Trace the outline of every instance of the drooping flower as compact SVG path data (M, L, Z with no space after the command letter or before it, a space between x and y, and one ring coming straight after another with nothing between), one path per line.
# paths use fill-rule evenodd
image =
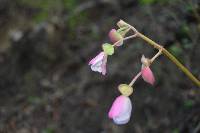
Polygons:
M116 46L121 46L123 43L123 38L115 29L111 29L109 33L109 37L112 43L116 43L117 42ZM118 43L118 41L119 41L119 42Z
M100 52L98 55L89 62L89 65L91 65L91 70L97 72L102 73L104 76L106 74L106 70L107 56L104 52Z
M108 114L109 118L112 119L113 119L114 123L118 124L119 125L128 123L130 119L132 110L132 105L129 97L121 95L122 96L118 96L113 103L111 108Z
M144 80L145 81L148 83L150 83L152 86L155 82L155 79L153 73L150 68L149 65L150 67L150 62L148 58L145 58L144 54L141 59L142 64L141 73L142 77Z

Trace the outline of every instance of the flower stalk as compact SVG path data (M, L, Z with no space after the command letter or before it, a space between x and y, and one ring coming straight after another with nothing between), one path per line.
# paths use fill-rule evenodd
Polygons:
M200 87L200 81L185 67L176 57L172 55L169 51L159 44L155 42L143 34L137 31L134 27L127 23L122 20L119 21L121 21L125 24L131 28L131 30L135 32L135 35L140 38L147 42L147 44L148 44L159 50L162 49L162 51L163 55L164 55L174 63L188 78L195 84L199 87Z
M195 84L199 87L200 87L200 82L187 68L174 56L167 50L166 50L164 47L162 51L163 55L164 55L174 63L187 77ZM140 33L138 33L138 36L147 42L152 46L157 49L159 49L161 46L155 42L144 35Z
M132 38L137 37L137 34L133 34L135 35L131 35L122 39L121 39L113 44L113 46L115 46L121 41L123 41L128 40Z
M133 85L137 79L141 76L141 70L132 80L129 84L129 86L133 86Z
M154 85L155 81L155 78L150 66L162 53L164 55L174 63L179 69L189 77L189 79L199 87L200 87L200 82L184 65L180 63L180 61L161 45L155 42L146 36L141 33L137 31L137 29L122 20L120 20L116 25L120 28L118 29L111 29L108 35L112 43L106 43L102 44L102 52L101 52L89 62L92 71L98 72L102 74L103 75L105 75L107 71L106 67L107 61L108 56L110 56L114 54L115 48L122 46L125 40L126 40L138 37L145 41L151 46L152 46L156 49L159 50L151 59L147 58L143 55L142 56L141 60L142 66L141 64L141 69L137 74L131 81L129 84L119 84L118 89L121 94L121 95L116 98L112 105L108 114L109 118L112 119L115 124L120 125L128 123L131 117L132 109L132 105L131 101L129 97L134 91L133 86L137 79L141 76L145 82L150 83L148 84ZM134 32L135 33L131 35L126 37L126 34L130 31Z

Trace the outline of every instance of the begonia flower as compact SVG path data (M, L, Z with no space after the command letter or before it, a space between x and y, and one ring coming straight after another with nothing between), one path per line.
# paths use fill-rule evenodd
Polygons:
M113 103L111 108L108 114L108 115L110 119L113 119L114 123L118 124L119 125L125 124L129 122L131 115L132 110L132 106L130 98L126 96L120 95L122 96L118 96Z
M106 70L107 56L104 52L101 52L89 62L89 65L91 65L91 70L97 72L102 73L104 76L106 74Z

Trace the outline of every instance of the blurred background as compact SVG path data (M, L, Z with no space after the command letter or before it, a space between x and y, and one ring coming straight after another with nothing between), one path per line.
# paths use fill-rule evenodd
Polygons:
M152 57L157 51L148 45L141 39L135 39L128 41L121 47L116 49L115 54L108 59L108 74L104 76L91 71L88 65L88 61L100 51L102 43L109 42L108 33L110 29L116 28L116 24L119 19L123 19L135 27L141 32L161 44L180 60L200 80L200 0L81 0L0 0L0 133L200 133L200 90L172 63L164 56L159 57L157 61L151 66L156 78L156 84L152 86L139 79L134 86L135 90L134 94L130 97L134 107L131 119L128 124L120 126L116 126L112 121L108 119L107 114L113 101L119 94L117 86L122 83L129 83L135 74L139 71L141 66L140 61L142 54L148 57Z

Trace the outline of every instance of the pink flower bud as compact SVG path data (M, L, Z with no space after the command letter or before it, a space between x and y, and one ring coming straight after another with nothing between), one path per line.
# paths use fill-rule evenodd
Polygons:
M91 65L91 70L97 72L102 73L104 76L106 74L106 70L107 56L104 52L100 52L98 55L89 62L89 65Z
M154 76L150 68L151 67L146 66L148 67L145 66L144 67L143 66L141 71L142 77L144 80L145 81L148 83L150 83L152 86L154 84L155 80Z
M109 37L112 43L115 43L118 42L116 45L116 46L121 46L123 44L123 40L122 39L124 38L115 29L110 30L110 32L109 32ZM120 40L121 40L121 41ZM119 42L118 42L119 41Z
M129 97L121 95L122 96L118 96L113 103L111 108L108 114L109 118L112 119L113 119L114 123L121 125L121 124L125 124L129 122L131 116L132 106L131 102L129 98Z

